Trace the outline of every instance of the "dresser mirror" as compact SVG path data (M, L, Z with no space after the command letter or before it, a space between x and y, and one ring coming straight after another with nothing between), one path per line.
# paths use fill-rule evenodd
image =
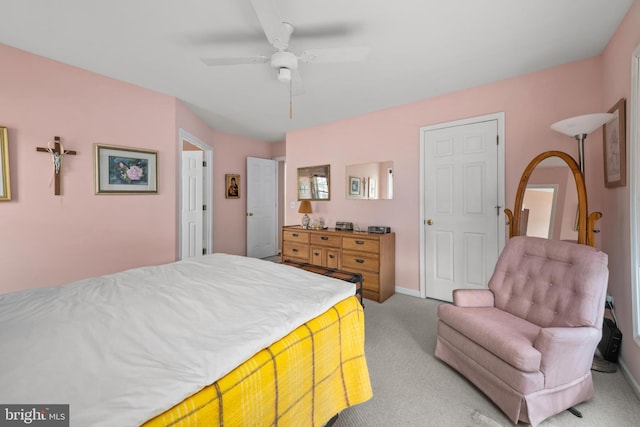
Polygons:
M322 200L330 200L330 165L322 165L298 168L297 171L298 200L309 200L313 201Z
M386 200L393 199L393 161L384 161L350 165L347 165L345 169L345 195L346 199L359 200Z
M572 240L582 244L594 245L594 223L603 215L599 212L594 212L588 215L587 197L584 179L577 163L569 154L558 151L548 151L536 156L525 169L519 184L515 202L515 210L505 209L509 225L509 236L526 235L562 240Z

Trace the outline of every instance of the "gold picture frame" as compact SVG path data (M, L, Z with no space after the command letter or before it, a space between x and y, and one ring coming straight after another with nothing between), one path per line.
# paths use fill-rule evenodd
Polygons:
M6 127L0 127L0 201L7 201L11 200L10 174L9 163L8 140L8 132Z
M605 187L610 188L615 187L626 186L626 100L622 97L608 112L614 115L612 119L603 126L603 153L604 175Z
M225 198L230 199L240 199L240 174L225 174Z
M100 144L94 144L95 156L94 163L95 175L94 179L95 189L95 194L157 194L157 151L142 149Z

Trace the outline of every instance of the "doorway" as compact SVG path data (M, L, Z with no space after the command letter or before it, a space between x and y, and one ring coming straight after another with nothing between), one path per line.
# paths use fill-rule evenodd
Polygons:
M489 115L460 120L421 128L420 151L420 207L421 211L420 234L420 296L452 302L452 290L459 288L485 288L505 241L504 188L504 112Z
M196 256L212 253L213 243L213 212L212 199L213 177L213 149L185 130L179 129L178 152L180 168L179 173L180 178L178 204L178 259L185 259Z

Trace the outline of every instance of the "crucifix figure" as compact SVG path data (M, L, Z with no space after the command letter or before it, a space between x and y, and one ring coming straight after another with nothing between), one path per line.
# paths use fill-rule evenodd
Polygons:
M36 151L41 152L47 152L51 155L52 159L54 174L54 184L55 182L54 191L54 195L60 195L61 191L60 174L63 158L66 155L77 155L76 151L68 150L65 151L60 142L60 137L56 136L54 138L54 148L51 148L49 141L46 148L40 147L36 147Z

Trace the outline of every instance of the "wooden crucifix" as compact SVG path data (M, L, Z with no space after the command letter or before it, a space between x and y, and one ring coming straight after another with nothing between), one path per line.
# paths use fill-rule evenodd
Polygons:
M41 152L45 152L49 153L52 157L53 166L54 172L54 195L61 195L61 190L60 173L62 165L63 157L66 155L77 155L76 151L68 150L64 150L60 142L60 137L55 135L54 140L54 148L50 148L50 143L48 143L46 148L40 147L36 147L36 151Z

